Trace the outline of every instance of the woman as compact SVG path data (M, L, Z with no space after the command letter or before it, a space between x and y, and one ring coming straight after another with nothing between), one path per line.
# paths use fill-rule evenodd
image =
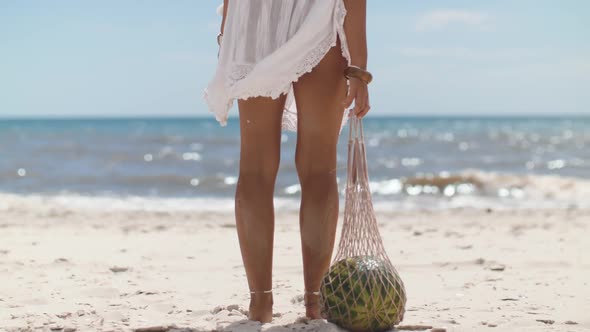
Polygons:
M272 265L274 222L273 192L280 159L281 130L297 131L295 162L301 188L300 225L305 289L304 296L307 317L314 319L321 318L318 302L320 284L324 273L328 270L334 245L339 207L339 194L336 179L336 150L339 135L347 120L344 111L354 102L353 115L363 117L370 110L367 85L372 78L366 70L367 60L366 33L366 0L224 0L223 17L218 42L220 46L216 74L204 93L209 107L221 125L225 125L230 107L238 98L241 142L239 174L235 197L235 215L240 246L251 294L248 319L269 323L272 318Z

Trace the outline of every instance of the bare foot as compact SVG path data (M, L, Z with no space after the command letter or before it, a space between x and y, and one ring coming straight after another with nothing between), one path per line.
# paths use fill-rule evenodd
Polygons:
M310 319L320 319L324 318L321 314L319 304L311 304L307 306L306 307L306 317L308 317Z
M320 319L324 318L321 314L319 299L319 295L314 294L310 293L306 293L304 296L304 304L306 308L306 316L310 319Z
M249 320L258 321L262 323L267 323L272 321L273 311L272 313L273 301L272 293L268 293L266 294L252 294L249 307Z

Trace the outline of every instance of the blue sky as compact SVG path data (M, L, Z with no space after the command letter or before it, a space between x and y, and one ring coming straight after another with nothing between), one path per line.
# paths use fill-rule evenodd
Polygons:
M414 1L370 0L368 6L369 68L376 78L370 87L372 109L369 115L531 115L590 114L590 0L576 0ZM216 36L221 19L214 11L221 0L104 0L98 1L60 0L44 1L20 0L16 1L0 1L0 116L164 116L209 115L202 98L202 91L213 74L217 57ZM237 105L230 114L237 116Z

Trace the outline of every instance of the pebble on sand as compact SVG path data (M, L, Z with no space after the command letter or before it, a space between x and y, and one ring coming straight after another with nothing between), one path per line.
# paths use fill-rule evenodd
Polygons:
M129 268L128 267L112 266L114 267L110 267L110 270L115 273L121 272L125 272L129 270Z
M492 271L504 271L505 269L505 265L500 264L496 264L491 266L488 268Z

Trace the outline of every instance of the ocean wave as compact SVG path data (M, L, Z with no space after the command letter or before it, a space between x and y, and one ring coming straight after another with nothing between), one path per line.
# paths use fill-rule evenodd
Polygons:
M547 175L520 175L472 170L466 170L456 174L441 174L434 176L421 176L375 182L370 182L375 211L388 211L420 209L472 208L516 209L523 208L543 209L548 208L590 208L590 180L577 178ZM234 211L234 197L165 197L89 195L64 192L56 194L26 194L0 193L0 211L19 209L26 211L36 211L61 207L69 210L124 211L174 211L223 212ZM274 201L276 210L287 211L298 211L301 198L276 196ZM341 196L341 211L344 207L343 194ZM293 185L290 190L296 192Z
M413 177L374 182L369 183L373 195L405 194L412 196L425 195L457 196L462 195L468 195L494 197L510 197L518 199L552 199L575 202L581 200L590 195L590 180L586 179L553 175L523 174L511 174L468 169L454 174L443 172L435 175L429 174Z

